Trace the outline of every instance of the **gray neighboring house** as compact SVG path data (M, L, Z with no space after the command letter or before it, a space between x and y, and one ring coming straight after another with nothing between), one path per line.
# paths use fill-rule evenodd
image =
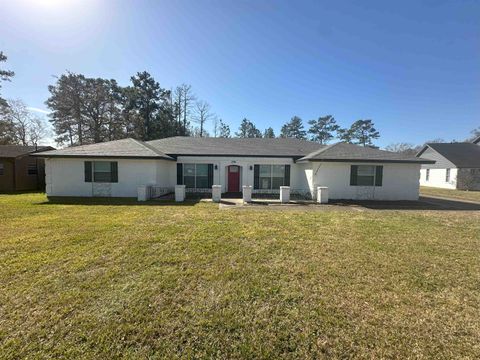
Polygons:
M451 189L468 190L480 190L480 137L478 137L471 142L453 143L427 143L417 155L417 157L426 159L435 160L435 164L423 164L421 168L420 183L422 186L426 186Z

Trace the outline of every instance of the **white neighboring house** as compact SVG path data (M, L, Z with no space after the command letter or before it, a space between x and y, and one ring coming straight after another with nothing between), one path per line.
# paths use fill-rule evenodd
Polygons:
M421 168L420 183L422 186L426 186L451 189L470 190L480 190L480 136L471 142L457 143L427 143L417 155L417 157L425 159L435 160L435 164L423 164Z
M161 193L172 191L176 184L186 185L187 192L210 192L213 185L221 185L223 193L240 194L243 185L253 186L253 195L267 193L277 194L280 186L290 186L292 193L297 193L307 198L315 198L318 186L328 186L331 199L382 200L417 200L419 195L419 173L421 164L433 163L433 161L381 150L344 143L325 145L303 140L278 138L274 139L252 138L214 138L173 137L145 142L128 139L74 147L40 153L46 160L46 191L48 196L90 196L137 197L137 186L151 185Z

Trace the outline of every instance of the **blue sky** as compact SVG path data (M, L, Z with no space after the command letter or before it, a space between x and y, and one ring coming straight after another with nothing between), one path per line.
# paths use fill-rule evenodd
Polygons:
M0 47L9 57L7 67L16 72L15 80L4 85L1 92L5 98L22 98L32 108L44 109L48 93L47 86L55 81L54 76L68 70L89 76L114 78L126 86L131 75L138 71L148 70L163 87L171 88L181 83L190 83L198 97L209 102L214 112L235 130L243 117L249 118L261 129L272 126L276 131L295 114L305 121L331 113L343 127L358 119L372 118L382 136L376 143L381 146L394 142L422 143L426 140L436 138L463 140L473 128L480 126L480 1L242 1L221 1L25 0L1 1Z

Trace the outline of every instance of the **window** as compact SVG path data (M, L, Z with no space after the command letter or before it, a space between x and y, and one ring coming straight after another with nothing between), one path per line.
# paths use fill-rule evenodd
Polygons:
M358 166L357 175L357 185L362 186L372 186L374 185L375 173L375 166L371 166L362 165Z
M383 166L365 165L351 165L350 182L350 186L382 186L383 178Z
M85 182L92 182L114 183L118 182L118 162L98 161L85 161L84 164L85 178Z
M4 175L4 164L2 163L0 163L0 175Z
M27 170L27 174L30 175L37 175L38 173L37 167L36 164L28 164Z
M267 190L278 189L282 186L289 186L290 176L290 165L254 165L254 188Z
M449 182L450 182L450 168L447 168L446 171L446 180L444 181Z
M183 164L183 183L187 188L196 189L201 189L210 188L213 183L213 164ZM182 164L178 164L181 166L177 168L177 171L182 171ZM179 180L182 178L181 175Z
M430 169L426 169L426 181L429 181L430 173Z

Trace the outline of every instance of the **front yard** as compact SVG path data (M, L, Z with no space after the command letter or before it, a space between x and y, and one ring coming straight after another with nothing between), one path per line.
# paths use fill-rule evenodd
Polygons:
M334 357L387 358L427 357L436 358L480 358L480 212L454 211L320 211L218 210L218 206L207 202L190 205L111 205L101 201L78 204L48 204L43 194L0 195L0 358L146 358L150 357L243 358L321 358Z
M449 189L445 189L429 187L422 186L420 189L420 196L430 196L447 198L472 201L480 202L480 191L469 191Z

